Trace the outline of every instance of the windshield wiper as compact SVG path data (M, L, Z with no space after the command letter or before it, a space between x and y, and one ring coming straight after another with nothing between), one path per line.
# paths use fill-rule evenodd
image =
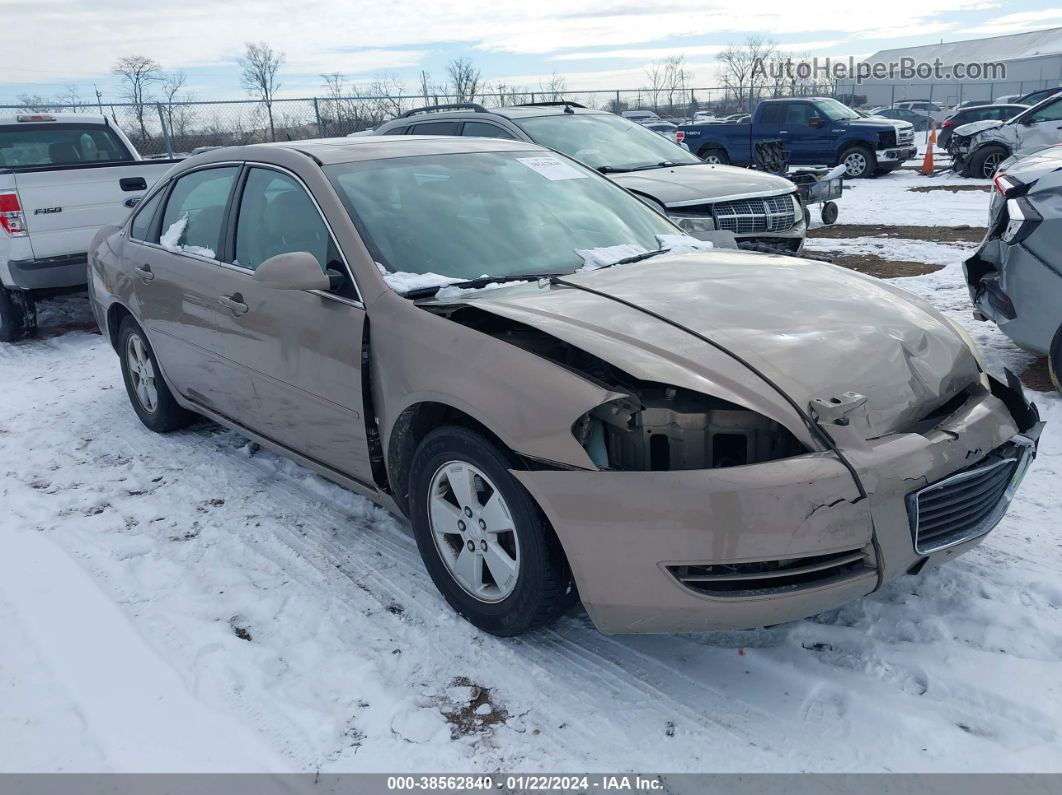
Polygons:
M600 166L596 169L601 173L605 174L612 173L627 173L637 171L658 169L659 168L667 168L679 166L694 165L701 164L698 162L686 162L663 161L653 164L652 163L629 167Z
M464 289L480 289L491 284L524 281L535 281L556 276L569 275L566 273L535 273L531 274L500 275L496 276L484 276L469 280L453 282L445 284L407 290L402 295L407 298L414 299L420 299L434 296L437 292L445 287L454 287Z
M615 265L622 265L636 263L670 251L669 247L655 250L649 251L623 258L607 265L593 269L596 270L611 267Z
M598 166L596 170L603 174L616 173L625 173L634 170L633 168L625 168L606 165Z

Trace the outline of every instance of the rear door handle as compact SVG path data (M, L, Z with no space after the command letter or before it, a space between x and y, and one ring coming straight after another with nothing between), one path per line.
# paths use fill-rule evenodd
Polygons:
M135 268L136 273L138 274L145 283L149 282L155 278L155 277L149 265L145 264Z
M233 315L240 316L248 312L250 308L243 301L242 297L238 292L230 296L223 296L219 298L219 303L223 306L231 311Z
M120 178L119 181L120 188L124 191L141 191L147 189L146 179L142 177L128 177L126 178Z

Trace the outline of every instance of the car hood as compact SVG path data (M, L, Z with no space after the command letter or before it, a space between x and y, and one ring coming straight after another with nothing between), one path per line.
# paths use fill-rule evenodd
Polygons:
M851 391L866 396L866 411L853 425L867 440L905 429L981 378L975 355L953 325L920 297L833 265L794 258L733 251L657 256L641 263L573 274L565 280L603 292L672 320L723 345L776 382L801 407ZM610 299L561 285L540 287L530 284L470 294L457 301L538 329L602 359L637 378L681 386L735 402L782 423L804 440L807 432L788 404L744 365L679 328Z
M985 130L998 128L1004 124L1004 121L987 119L969 123L956 127L953 133L954 135L971 136Z
M653 197L667 206L690 205L707 201L714 201L791 193L796 190L794 184L785 178L732 166L704 164L662 168L644 171L607 175L614 181L630 191Z
M1046 174L1062 169L1062 147L1055 145L1043 149L1016 160L1013 164L1008 165L1005 169L1006 174L1015 178L1025 185L1035 181Z

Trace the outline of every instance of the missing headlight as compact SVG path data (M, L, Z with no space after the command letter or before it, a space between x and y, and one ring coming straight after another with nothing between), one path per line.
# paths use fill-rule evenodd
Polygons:
M642 384L635 395L603 404L579 419L572 430L595 464L601 468L632 471L667 471L721 468L768 462L806 453L806 448L783 426L754 412L724 401L679 388L656 384Z

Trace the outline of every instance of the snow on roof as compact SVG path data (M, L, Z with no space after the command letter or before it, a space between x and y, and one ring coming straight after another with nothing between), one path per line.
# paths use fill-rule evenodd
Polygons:
M880 51L866 59L865 63L894 62L903 57L910 57L923 61L939 58L944 66L950 66L960 62L1008 61L1062 54L1062 26L1043 30L985 38L885 50Z

